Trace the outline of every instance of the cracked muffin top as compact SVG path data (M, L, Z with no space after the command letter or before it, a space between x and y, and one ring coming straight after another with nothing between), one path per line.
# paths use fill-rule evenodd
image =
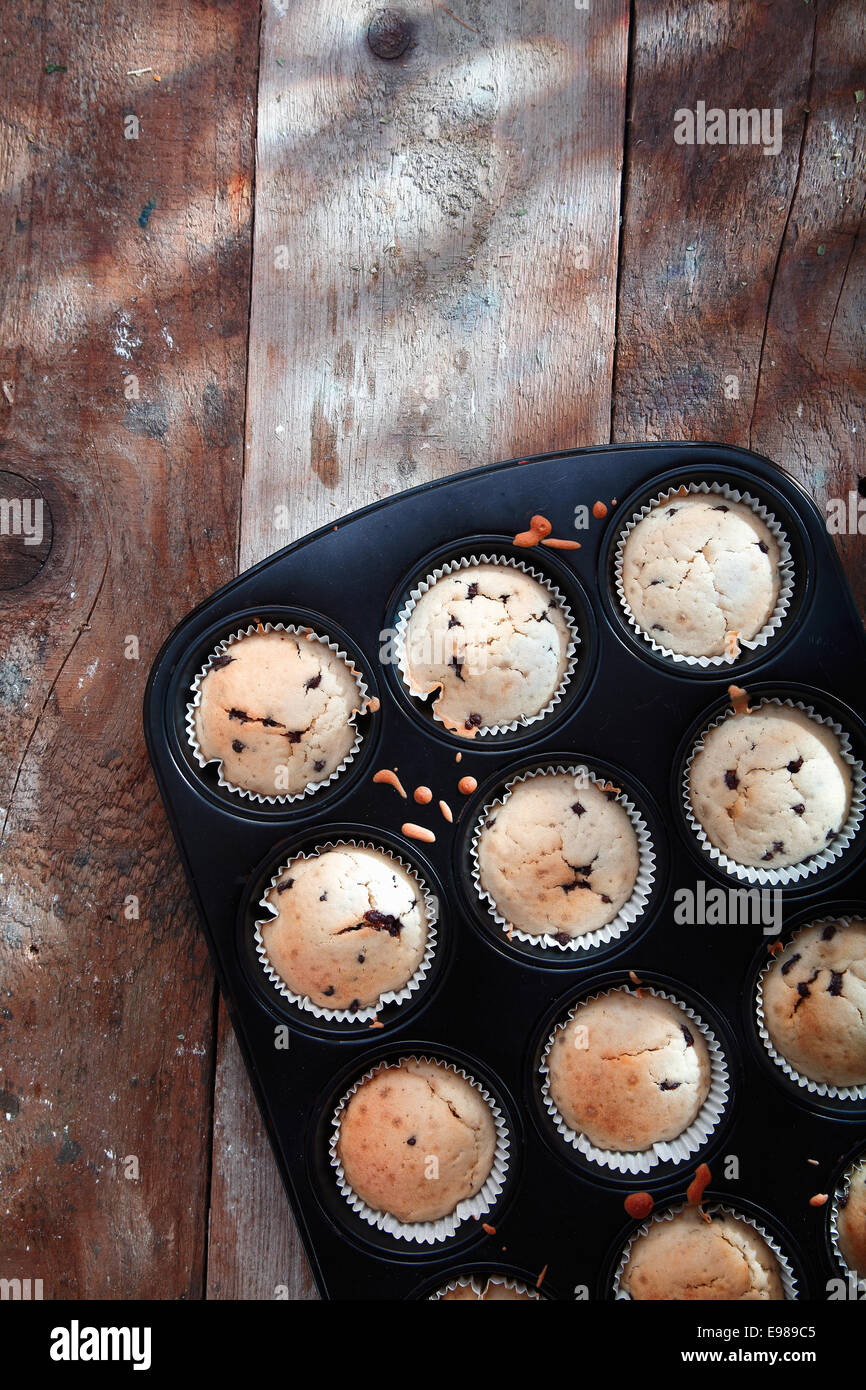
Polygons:
M341 845L310 858L292 860L266 897L278 915L260 928L269 963L293 992L322 1007L335 1010L364 1008L377 1004L383 994L401 990L416 973L424 957L429 930L423 891L417 879L387 854L377 850Z
M469 739L480 729L535 717L548 705L562 682L568 665L569 629L562 611L547 588L525 572L508 565L476 564L439 579L420 597L407 622L403 646L403 661L407 683L416 696L438 691L433 709L448 729Z
M372 1210L389 1213L403 1223L436 1221L454 1212L460 1202L478 1193L492 1171L497 1136L492 1111L478 1090L470 1082L442 1064L406 1059L393 1066L384 1067L360 1085L347 1103L340 1122L337 1150L348 1184Z
M637 836L625 808L616 799L618 789L601 785L583 777L565 773L544 773L515 784L501 805L490 814L478 838L477 851L480 884L493 900L498 913L512 926L531 935L553 934L572 939L610 923L633 893L640 866Z
M547 1061L551 1098L568 1126L600 1149L622 1152L644 1151L657 1142L673 1140L692 1124L708 1095L711 1075L708 1048L697 1026L676 1004L649 994L639 996L624 990L616 990L578 1006L572 1018L557 1034Z
M798 1073L811 1080L841 1087L866 1085L866 922L812 924L798 932L783 952L772 963L763 979L763 1002L766 1028L774 1047Z
M732 713L705 735L703 746L693 758L690 774L690 796L693 812L712 845L739 864L777 869L801 862L831 845L848 817L852 787L851 773L834 732L800 710L766 703L746 713Z
M740 1301L784 1301L784 1294L777 1258L763 1237L748 1223L728 1213L713 1214L709 1221L697 1207L686 1207L671 1218L654 1220L647 1232L636 1238L621 1280L621 1287L634 1300L697 1301L728 1300Z
M842 1193L837 1201L837 1228L840 1248L846 1265L862 1279L866 1279L866 1159L863 1159L850 1175L847 1191Z
M200 682L200 702L194 714L194 731L203 757L221 760L225 779L234 785L262 795L296 795L330 777L350 753L357 735L351 719L363 706L357 678L344 660L320 641L289 632L261 630L235 641L214 661Z
M689 495L671 497L652 509L630 532L622 551L622 582L625 599L641 629L660 645L682 655L711 657L738 654L737 639L752 640L770 619L779 596L779 547L771 531L749 506L713 496Z
M444 1293L437 1301L540 1301L538 1294L519 1286L512 1286L496 1278L476 1281L467 1280L458 1282L455 1288Z

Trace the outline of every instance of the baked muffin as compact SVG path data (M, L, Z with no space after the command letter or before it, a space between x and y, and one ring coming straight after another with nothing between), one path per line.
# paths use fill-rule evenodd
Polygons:
M732 713L706 734L702 747L691 762L690 797L693 813L712 845L738 864L778 869L804 861L830 845L848 818L852 790L851 772L842 755L839 740L832 731L799 709L766 703L747 713Z
M480 729L535 717L547 706L562 683L567 669L570 635L565 616L547 588L525 572L505 564L479 563L440 578L420 597L407 622L403 647L404 676L414 694L438 692L432 708L447 728L469 739Z
M475 1086L443 1064L407 1059L381 1069L359 1086L347 1103L340 1122L337 1152L349 1187L374 1211L389 1213L405 1224L438 1220L454 1212L460 1202L478 1194L493 1169L497 1133L491 1109Z
M260 926L261 936L269 963L292 992L322 1007L335 1010L364 1008L377 1004L383 994L399 991L410 981L423 961L428 937L428 920L423 890L416 878L388 855L378 850L340 845L309 858L293 859L266 896L278 916Z
M837 1228L839 1246L847 1268L862 1278L866 1280L866 1158L858 1164L850 1176L847 1191L842 1193L837 1201Z
M708 1222L697 1207L686 1207L671 1218L654 1220L646 1233L636 1237L620 1282L622 1289L634 1300L688 1300L784 1301L784 1294L777 1258L763 1237L743 1220L726 1213L718 1213Z
M538 1295L518 1285L513 1285L496 1278L490 1278L486 1280L461 1280L451 1289L442 1294L437 1301L540 1301Z
M672 497L653 508L629 533L622 552L622 584L626 602L641 629L661 646L679 654L700 657L738 655L738 639L752 640L771 618L779 596L779 547L771 531L749 506L715 497L691 494Z
M783 952L771 964L763 978L763 1004L766 1030L775 1049L801 1076L837 1087L866 1085L866 922L813 924L799 931Z
M200 681L200 702L194 713L194 733L204 759L221 759L224 779L237 787L267 796L298 795L309 786L328 780L352 750L357 735L352 720L363 704L357 678L345 661L320 641L279 630L260 630L235 641L215 660Z
M615 990L578 1006L569 1022L557 1033L547 1059L550 1098L569 1128L600 1149L627 1153L647 1150L656 1143L674 1140L693 1123L708 1095L711 1077L710 1059L705 1040L691 1019L675 1004L651 994L639 996L626 990Z
M516 928L532 936L550 934L572 939L611 923L633 893L640 868L637 835L625 809L616 799L617 790L565 772L541 774L518 783L509 791L502 806L490 814L477 840L477 855L480 885L493 901L498 914Z

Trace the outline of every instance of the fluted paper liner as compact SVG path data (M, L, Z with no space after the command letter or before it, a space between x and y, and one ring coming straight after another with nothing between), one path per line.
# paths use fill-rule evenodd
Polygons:
M780 524L764 504L749 494L723 484L702 482L682 484L651 499L632 517L620 535L614 557L614 583L620 606L631 628L655 651L673 663L703 668L735 666L742 652L735 655L697 656L676 652L657 642L650 633L641 628L626 599L622 577L624 550L631 532L650 512L679 495L683 485L691 495L718 496L728 501L748 506L770 531L779 547L779 562L778 567L779 591L774 610L763 627L750 640L738 636L739 649L751 652L764 647L780 628L789 610L795 579L790 543Z
M702 1205L708 1214L722 1213L730 1215L752 1227L765 1241L777 1260L785 1301L796 1301L798 1297L797 1279L791 1264L774 1237L753 1217L726 1203L710 1202ZM613 1284L615 1299L631 1301L631 1296L621 1287L621 1281L635 1241L640 1237L647 1234L652 1225L661 1220L671 1220L683 1210L687 1204L682 1204L653 1216L634 1231L627 1242L615 1272Z
M560 611L569 630L570 640L566 649L566 666L561 682L545 707L534 715L522 717L504 724L478 726L474 737L488 737L512 732L529 726L547 717L562 700L577 664L577 648L581 640L574 617L564 596L551 580L524 562L506 556L480 554L460 558L435 569L411 591L395 622L397 665L404 687L414 698L425 701L432 697L434 702L439 698L439 690L421 691L412 685L407 667L405 637L410 618L420 598L440 579L461 570L485 564L507 567L521 571L547 589ZM450 727L431 705L432 718L446 728ZM471 743L472 739L467 737L466 742Z
M776 1050L767 1029L763 1002L763 981L775 964L775 957L770 956L760 972L757 984L756 999L756 1017L758 1032L762 1042L773 1061L789 1078L812 1095L823 1098L859 1101L866 1099L866 1083L854 1086L837 1086L828 1082L818 1082L795 1070L783 1055ZM796 930L789 944L793 944L800 934L811 927L837 923L841 925L850 925L853 918L841 916L818 918Z
M730 1091L729 1069L720 1044L711 1030L691 1007L675 996L662 990L641 986L642 992L664 1000L677 1006L701 1034L707 1046L710 1064L710 1083L707 1096L693 1122L673 1140L655 1142L650 1149L631 1152L599 1149L586 1136L571 1129L559 1111L551 1094L548 1058L557 1036L564 1030L582 1006L615 993L625 992L637 997L637 990L620 987L590 995L577 1001L568 1014L556 1027L548 1039L539 1068L542 1079L541 1091L544 1104L564 1142L598 1165L623 1174L648 1174L661 1162L682 1163L696 1153L706 1144L722 1118Z
M399 1240L431 1245L448 1240L467 1220L480 1219L490 1211L502 1190L509 1165L510 1138L503 1113L489 1092L464 1069L441 1058L424 1055L407 1054L392 1062L383 1062L373 1067L357 1080L342 1098L333 1115L333 1133L329 1147L330 1163L335 1173L338 1189L351 1208L362 1220ZM442 1065L472 1084L490 1108L496 1131L495 1151L491 1171L481 1189L472 1197L461 1200L453 1212L435 1221L403 1223L390 1213L373 1210L353 1191L346 1178L337 1150L342 1113L358 1088L380 1071L411 1061L432 1065Z
M536 1290L529 1287L522 1281L505 1276L493 1275L481 1277L472 1275L456 1277L428 1297L427 1301L440 1301L449 1293L459 1288L471 1287L475 1293L481 1296L487 1287L491 1284L499 1285L527 1296L532 1301L542 1301L542 1295Z
M760 700L749 712L755 713L769 704L799 710L834 733L839 742L841 756L850 767L852 782L851 800L847 819L833 841L807 859L780 869L765 869L759 866L741 864L733 860L712 844L693 811L690 794L690 773L693 760L703 746L708 733L723 723L731 714L730 710L724 712L708 725L698 737L689 755L683 777L683 798L686 817L704 852L725 872L741 881L764 886L784 886L801 880L819 872L837 860L852 842L862 823L864 804L864 772L862 764L854 757L850 738L841 725L830 717L820 715L809 705L790 699L769 698Z
M858 1289L861 1293L866 1291L866 1271L859 1272L848 1265L842 1252L839 1240L838 1222L840 1197L849 1193L851 1181L856 1172L866 1161L866 1152L853 1160L848 1166L833 1196L829 1220L829 1233L831 1247L841 1269L856 1279Z
M369 699L369 692L362 674L351 659L336 643L307 627L291 624L265 622L261 624L254 623L222 640L211 654L191 685L192 699L186 706L186 736L198 765L203 768L210 763L216 763L218 768L218 785L241 797L263 804L280 805L300 801L333 782L341 775L355 758L363 736L356 726L357 715L366 711ZM309 782L301 792L270 795L256 792L232 783L223 776L223 760L219 758L206 758L201 751L195 729L195 713L201 702L201 684L213 664L235 643L257 633L267 633L273 631L281 631L318 643L331 651L345 663L355 680L358 691L358 707L350 713L348 722L355 728L355 738L347 755L328 777L316 782Z
M519 783L541 775L562 774L585 777L602 787L609 784L607 779L581 764L569 766L551 765L521 773L510 780L501 796L485 805L479 815L470 845L471 877L478 896L487 906L490 914L511 940L525 942L549 949L574 952L607 944L625 933L643 914L649 902L655 877L656 857L647 825L634 803L621 791L615 798L627 813L637 838L639 859L638 874L631 896L609 924L565 941L558 940L555 933L533 934L517 928L499 913L494 900L481 883L478 844L487 819L504 805L513 788Z
M402 1004L416 992L429 972L435 953L437 942L438 905L436 899L413 867L398 856L376 844L350 839L315 846L312 850L296 853L275 872L257 906L271 910L272 916L258 918L254 924L254 937L256 953L265 974L280 995L294 1005L320 1019L336 1022L369 1023L386 1004ZM392 860L411 876L424 900L427 917L427 941L423 959L413 975L401 989L382 993L374 1004L354 1011L346 1009L330 1010L314 1003L308 996L302 996L291 990L269 961L261 929L278 916L268 896L291 865L299 860L313 859L327 852L345 848L364 849L374 851Z

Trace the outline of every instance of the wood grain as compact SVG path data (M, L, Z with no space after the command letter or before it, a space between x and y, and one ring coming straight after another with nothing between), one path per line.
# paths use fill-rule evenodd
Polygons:
M215 1024L213 982L145 754L140 711L147 670L165 634L189 607L234 573L241 465L251 221L252 127L258 16L252 6L154 0L125 0L112 8L24 4L5 14L1 48L5 114L0 125L0 217L4 271L0 292L0 398L0 471L16 475L49 503L53 528L47 560L28 582L0 590L0 718L6 756L0 768L3 903L0 953L0 1277L42 1278L45 1297L188 1298L202 1295ZM124 138L129 115L139 120L138 139Z
M627 0L593 0L591 12L538 0L463 0L451 7L412 0L399 6L412 34L404 56L384 62L369 49L365 32L375 8L355 0L308 0L303 5L264 0L261 46L246 459L240 553L241 568L346 511L433 477L524 452L608 439L628 20ZM286 1226L285 1200L267 1160L233 1038L220 1052L216 1101L218 1150L256 1155L254 1209L238 1224L247 1191L246 1165L226 1158L212 1192L209 1293L265 1297L287 1253L281 1236L275 1250L267 1243ZM293 1264L297 1297L313 1295L302 1264Z

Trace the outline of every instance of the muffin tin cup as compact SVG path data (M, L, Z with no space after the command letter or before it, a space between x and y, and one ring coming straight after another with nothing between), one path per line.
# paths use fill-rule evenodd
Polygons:
M707 735L730 717L731 711L727 710L705 727L689 754L682 780L683 805L687 821L701 848L718 867L743 882L764 886L783 887L797 883L825 869L837 861L851 844L861 827L866 799L866 778L862 764L854 756L850 737L844 728L831 717L819 714L814 708L800 701L772 697L761 699L752 709L753 714L768 705L799 710L834 733L839 741L841 755L850 768L852 787L848 817L832 843L805 860L779 869L764 869L758 866L740 864L713 845L693 812L690 795L690 774L694 758L703 747Z
M575 952L607 945L622 936L636 923L646 910L651 898L656 872L656 855L647 825L634 803L621 792L615 798L626 812L637 837L639 860L638 874L631 896L609 924L565 941L560 941L554 933L532 934L516 927L499 913L494 900L481 884L478 844L487 819L504 805L513 788L520 783L542 775L561 774L585 777L597 785L604 787L609 779L598 775L584 764L570 765L553 764L524 772L510 779L503 795L485 804L478 816L470 844L471 879L477 896L488 909L489 914L509 939L563 952Z
M458 1276L427 1297L427 1301L441 1301L446 1295L458 1289L471 1288L479 1297L490 1284L498 1285L526 1296L531 1301L543 1301L541 1294L524 1283L506 1276L489 1275L483 1278L472 1276Z
M775 1238L756 1219L746 1212L726 1203L713 1201L702 1205L708 1214L728 1214L749 1225L763 1238L778 1261L780 1279L786 1301L796 1301L798 1297L798 1285L793 1266ZM633 1301L621 1283L634 1243L638 1238L647 1234L653 1225L660 1221L671 1220L683 1210L687 1204L680 1204L652 1217L633 1232L627 1242L615 1270L613 1282L614 1299L621 1301Z
M185 724L187 741L199 767L204 768L214 762L218 766L218 785L241 797L256 803L277 806L299 802L336 781L355 759L361 744L363 735L356 725L357 716L366 710L370 702L370 696L364 677L350 658L336 643L309 628L293 624L273 623L268 621L263 624L254 623L229 635L218 644L192 682L191 690L193 698L187 703ZM354 677L358 692L358 705L348 719L355 732L353 744L347 755L330 775L318 782L309 782L302 792L269 795L238 786L223 776L223 760L219 758L207 758L202 752L195 729L195 716L202 699L201 684L213 665L237 642L256 633L267 633L279 631L298 636L327 648L345 663Z
M856 1170L863 1164L866 1154L861 1154L849 1163L834 1193L829 1216L829 1239L831 1250L840 1267L846 1275L854 1278L859 1292L866 1292L866 1273L860 1273L849 1266L842 1252L839 1238L838 1223L840 1208L840 1198L849 1194L851 1180Z
M816 1098L849 1101L866 1101L866 1083L854 1086L839 1086L826 1082L818 1082L800 1073L776 1049L767 1030L763 1001L763 981L775 964L775 958L771 956L759 973L756 990L755 1015L758 1034L767 1052L773 1061L788 1078L811 1095ZM836 923L849 926L853 918L842 916L818 918L798 928L791 940L791 945L798 935L810 927Z
M332 1116L333 1133L328 1148L330 1165L334 1172L339 1191L353 1212L369 1225L392 1236L395 1240L430 1245L442 1243L452 1237L467 1220L479 1220L491 1210L503 1189L510 1162L511 1139L503 1112L492 1095L466 1070L439 1057L409 1053L391 1062L385 1061L367 1070L342 1097ZM390 1213L374 1210L353 1190L347 1180L337 1152L341 1121L344 1110L359 1087L381 1071L403 1062L416 1062L429 1065L442 1065L471 1084L489 1106L495 1124L496 1140L491 1171L481 1189L472 1197L461 1200L453 1212L435 1221L403 1223Z
M466 735L465 742L470 746L477 739L490 738L528 728L549 716L561 702L577 665L577 649L582 641L574 617L565 596L551 580L525 562L499 554L480 554L463 556L434 569L410 591L408 598L398 613L394 624L398 672L404 688L413 699L426 701L432 697L434 704L429 707L433 720L448 732L459 735L437 712L434 707L439 691L421 691L412 685L407 667L405 640L409 620L420 598L439 580L451 574L483 564L497 565L521 571L544 587L561 612L569 631L570 640L566 650L566 667L561 681L548 703L538 713L501 724L479 726L473 735Z
M683 483L679 488L672 488L652 498L635 513L620 534L614 557L614 585L621 609L630 627L656 653L677 665L707 670L716 667L731 667L736 665L742 651L753 653L766 646L782 626L788 612L794 590L795 576L790 543L780 523L764 504L750 494L717 482ZM694 496L719 496L727 501L747 505L772 534L779 548L779 593L772 614L752 639L737 638L741 652L732 655L698 656L676 652L659 643L640 626L626 599L622 572L625 546L632 531L654 509L682 494L681 487Z
M330 1010L316 1004L307 996L299 995L289 987L269 961L261 930L278 915L256 918L254 924L254 940L256 954L265 975L279 996L317 1019L341 1023L346 1022L367 1023L376 1019L378 1012L387 1004L403 1004L420 988L430 971L437 947L438 904L436 898L413 866L382 846L361 840L344 839L324 843L294 854L275 872L258 903L264 909L272 908L268 895L291 864L301 860L312 859L329 851L347 847L372 850L392 860L413 879L424 899L427 916L427 941L423 959L410 979L398 990L384 991L374 1004L354 1011L346 1009Z
M660 1163L681 1164L705 1146L723 1118L730 1094L730 1072L721 1044L708 1026L690 1006L674 995L659 989L642 986L642 991L679 1007L701 1034L707 1046L710 1062L710 1085L707 1097L693 1122L673 1140L655 1142L650 1150L623 1152L597 1148L584 1135L571 1129L559 1111L551 1094L548 1058L557 1036L569 1023L583 1005L618 992L626 992L638 998L637 990L618 988L595 993L580 999L553 1031L547 1040L539 1067L543 1103L564 1143L598 1165L624 1175L647 1175Z

